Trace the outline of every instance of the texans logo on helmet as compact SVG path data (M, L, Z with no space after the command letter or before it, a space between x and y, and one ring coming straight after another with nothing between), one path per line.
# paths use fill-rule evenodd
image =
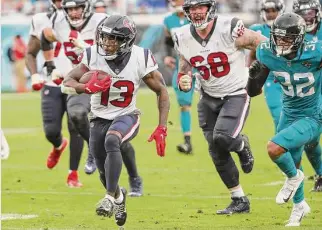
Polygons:
M132 22L128 19L127 18L123 20L123 25L128 28L129 28L132 33L135 33L134 26Z

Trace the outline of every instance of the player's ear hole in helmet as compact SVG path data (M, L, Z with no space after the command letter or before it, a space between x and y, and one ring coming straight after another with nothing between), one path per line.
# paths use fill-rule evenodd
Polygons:
M101 22L98 26L96 31L96 35L97 53L102 56L103 56L108 60L112 60L119 56L127 53L131 51L132 47L133 47L136 36L137 31L136 26L132 19L127 16L116 15L112 15Z
M270 26L272 26L273 23L277 16L283 13L285 9L285 7L284 0L262 0L260 12L261 17L266 24Z
M294 13L284 13L276 18L272 26L270 34L270 46L272 50L276 55L285 56L296 53L300 50L301 53L303 47L305 34L306 26L304 19L300 16Z
M320 0L294 0L293 5L293 12L294 12L303 17L306 23L306 32L310 32L314 30L317 26L319 23L321 19L320 10L321 12L321 5L319 1Z
M90 15L91 13L91 9L90 5L89 0L63 0L62 5L63 11L68 21L72 27L77 28L82 26Z
M187 18L196 29L201 30L205 29L209 23L209 22L215 18L217 8L216 5L216 1L212 0L185 0L183 6L182 5L185 14Z

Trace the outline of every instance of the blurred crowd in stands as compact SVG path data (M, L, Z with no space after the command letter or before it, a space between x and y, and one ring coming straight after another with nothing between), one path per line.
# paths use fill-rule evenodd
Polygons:
M164 12L168 11L168 0L106 0L91 0L92 4L96 2L102 3L106 5L107 12L112 13L117 10L120 6L120 4L125 4L128 10L128 14L139 13L149 13ZM50 6L49 0L1 0L2 16L15 12L20 13L27 15L32 15L36 13L41 12L47 11ZM218 11L223 13L236 12L258 12L261 0L217 0L218 6ZM290 6L292 4L292 0L285 0L287 6Z

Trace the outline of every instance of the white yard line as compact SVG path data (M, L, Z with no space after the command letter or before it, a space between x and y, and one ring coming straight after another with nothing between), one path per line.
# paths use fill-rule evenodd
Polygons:
M28 219L37 218L38 216L39 215L31 214L23 214L7 213L8 214L4 213L6 214L1 214L1 220L8 220L23 219Z
M57 195L86 196L92 196L97 195L101 197L102 193L94 192L68 192L48 191L2 191L2 194L21 194L44 195L42 194L51 195ZM192 195L172 194L146 194L143 196L148 197L154 197L175 198L179 198L200 199L228 199L231 197L229 196L212 196L196 195ZM275 200L275 197L254 197L250 196L248 197L252 200ZM307 200L316 201L322 201L322 197L310 197L312 198L307 198Z

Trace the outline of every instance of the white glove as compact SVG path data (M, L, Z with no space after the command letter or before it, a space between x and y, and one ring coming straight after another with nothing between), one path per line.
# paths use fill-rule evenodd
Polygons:
M54 69L51 74L52 81L56 84L59 85L61 84L64 78L63 77L59 70L55 69Z
M42 88L45 82L43 78L37 73L35 75L34 73L31 77L32 85L33 90L38 91Z
M185 75L181 77L179 81L179 86L182 91L187 92L191 90L192 86L192 77L188 75Z

